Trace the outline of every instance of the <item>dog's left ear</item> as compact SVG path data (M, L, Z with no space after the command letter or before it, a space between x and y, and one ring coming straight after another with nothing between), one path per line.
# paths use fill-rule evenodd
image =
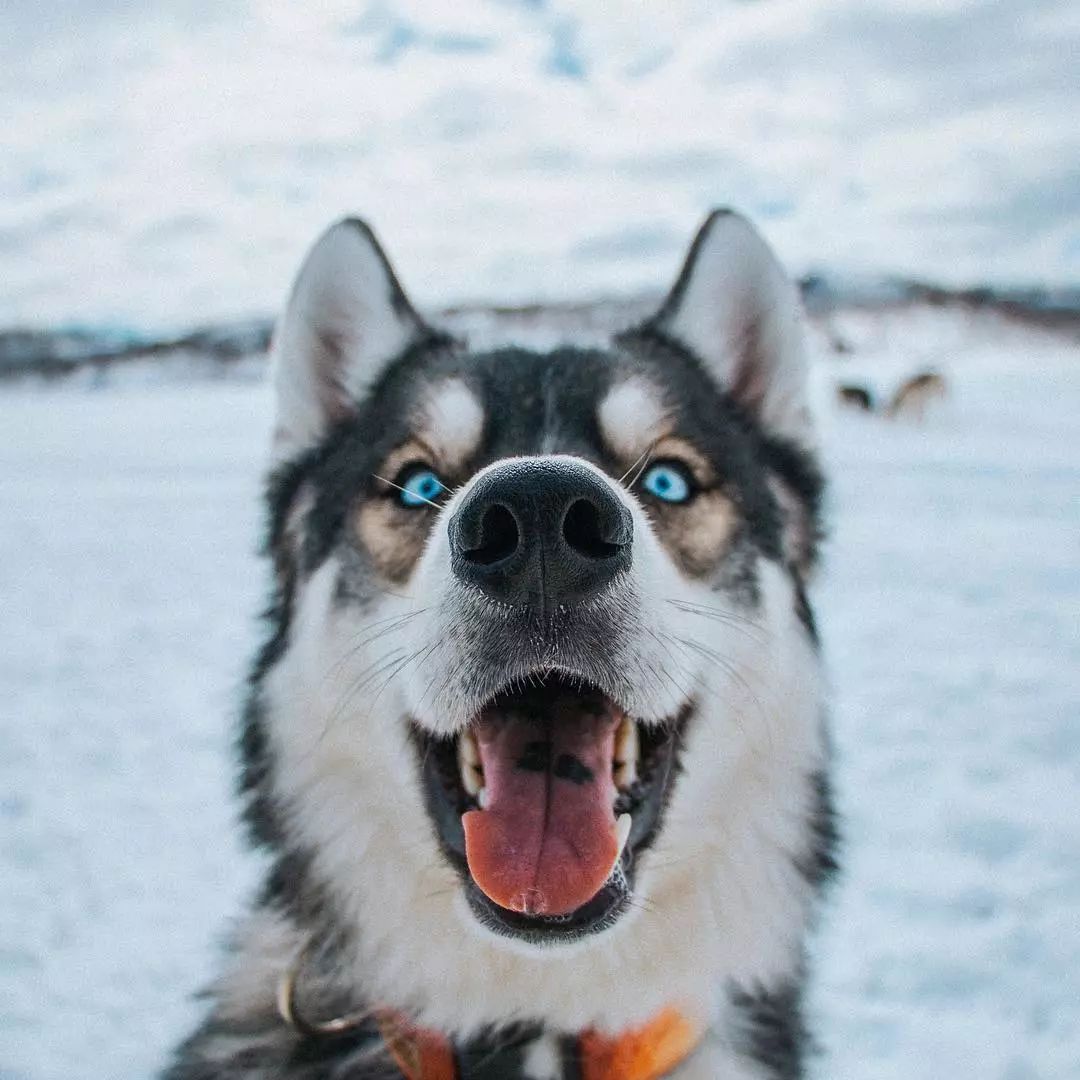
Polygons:
M729 210L716 210L707 218L694 240L675 285L657 313L641 329L660 333L696 355L728 394L768 431L806 445L813 441L806 389L807 374L801 323L801 306L795 287L760 234L743 216Z
M281 461L313 445L337 422L347 417L388 364L413 345L437 336L415 312L369 226L359 219L345 219L332 226L318 239L302 265L274 338L273 359L277 397L274 458Z

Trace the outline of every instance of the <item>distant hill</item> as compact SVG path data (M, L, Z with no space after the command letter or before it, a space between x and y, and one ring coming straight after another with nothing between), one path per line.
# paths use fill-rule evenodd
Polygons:
M225 368L239 361L250 361L267 352L274 321L267 316L198 326L182 334L157 337L112 329L68 328L55 330L16 328L0 331L0 379L28 377L59 378L78 372L104 370L133 361L167 361L173 367L187 363ZM955 289L909 279L853 280L816 272L799 281L805 305L811 320L827 323L832 314L852 309L887 310L921 305L984 313L1080 339L1080 287L998 289L990 287ZM518 333L528 336L539 328L549 337L555 325L564 333L600 335L644 317L658 301L657 295L577 303L507 306L476 304L446 308L432 313L434 319L453 331L476 339Z

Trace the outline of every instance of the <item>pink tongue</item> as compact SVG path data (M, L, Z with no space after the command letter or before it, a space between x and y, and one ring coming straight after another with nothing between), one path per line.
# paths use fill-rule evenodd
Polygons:
M549 722L519 715L482 717L477 730L487 796L486 809L463 814L467 862L475 883L495 904L513 911L554 916L569 913L593 898L611 874L618 852L613 805L616 793L612 773L614 735L621 716L609 708L584 712L580 698L569 697L557 703Z

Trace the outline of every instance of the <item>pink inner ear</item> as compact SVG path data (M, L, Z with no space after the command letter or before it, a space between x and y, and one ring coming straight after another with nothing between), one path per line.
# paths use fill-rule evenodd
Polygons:
M431 333L409 303L373 233L363 221L350 219L336 223L318 239L302 265L274 339L273 348L278 394L277 439L274 446L280 458L306 448L322 437L331 426L345 418L387 365L413 343Z
M700 360L721 387L768 430L801 443L812 441L806 390L807 373L801 322L801 304L796 290L765 240L745 218L728 211L713 212L698 232L676 284L651 324L684 346Z

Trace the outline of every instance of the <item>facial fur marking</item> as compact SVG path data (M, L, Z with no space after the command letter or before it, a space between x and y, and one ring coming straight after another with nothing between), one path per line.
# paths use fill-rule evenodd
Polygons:
M680 568L690 577L705 578L715 573L731 555L740 527L741 519L739 510L732 498L718 485L719 479L711 462L689 441L676 435L665 435L654 441L642 466L634 468L634 474L627 482L632 491L650 462L662 462L669 459L685 467L699 490L691 500L670 505L654 500L652 515L657 534Z
M693 577L702 577L716 571L730 548L739 526L739 516L732 502L719 491L701 492L690 504L666 511L667 520L658 524L660 534L683 570Z
M449 378L431 387L419 411L417 427L424 440L435 452L440 462L452 472L461 467L475 451L483 434L484 412L480 402L462 379Z
M428 530L422 517L402 510L389 499L365 500L355 517L356 535L380 575L391 583L400 584L406 580L420 555Z
M660 390L650 381L638 375L613 386L599 405L597 415L601 431L606 443L619 458L632 461L653 443L667 433L669 418Z

